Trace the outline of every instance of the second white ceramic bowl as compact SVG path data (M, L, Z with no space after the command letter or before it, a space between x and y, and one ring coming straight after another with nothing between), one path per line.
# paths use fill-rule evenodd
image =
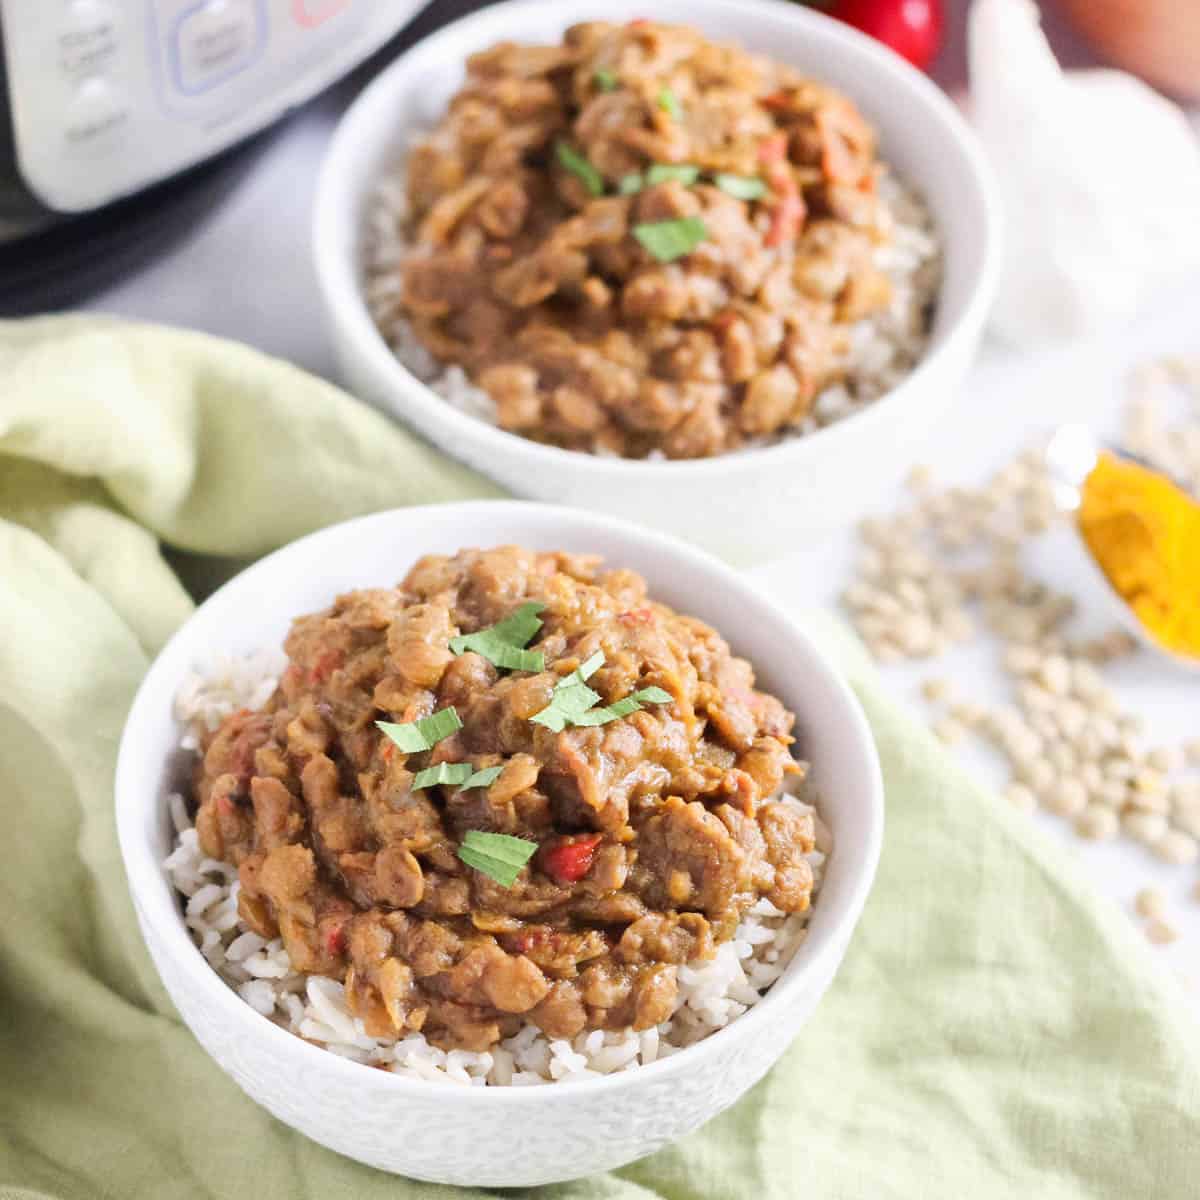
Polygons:
M667 530L740 562L777 555L803 537L829 530L863 513L875 495L907 469L931 426L954 399L974 354L996 282L999 223L990 175L971 131L939 88L893 53L847 26L800 5L770 0L655 0L654 19L687 24L796 66L848 93L880 131L883 154L901 176L925 195L944 245L945 271L929 350L918 368L888 396L835 426L767 448L696 462L646 462L601 458L544 446L493 427L452 408L400 365L375 327L361 294L359 262L365 210L377 180L410 132L434 124L461 82L465 57L500 40L555 43L568 25L587 19L621 20L647 14L645 0L527 0L496 5L447 27L408 51L370 85L342 119L322 170L314 218L315 261L337 358L350 389L411 425L436 445L521 496L608 512Z
M517 502L484 502L392 511L339 525L294 543L248 569L211 597L170 641L148 673L130 712L120 750L116 782L117 821L123 858L142 934L172 1000L202 1045L248 1094L282 1120L323 1145L376 1167L426 1180L473 1186L527 1186L574 1178L615 1167L657 1150L715 1116L762 1076L799 1032L835 975L873 880L883 832L882 786L874 745L857 701L791 618L721 563L680 543L609 518ZM186 674L223 652L237 654L280 645L292 617L326 606L338 592L366 586L393 586L421 554L516 542L540 549L592 552L646 575L655 596L714 625L758 668L761 683L797 713L799 752L811 760L822 813L835 841L807 937L781 979L760 1003L716 1035L665 1060L600 1079L530 1088L477 1088L408 1079L352 1063L285 1032L252 1009L219 979L188 936L178 899L161 864L172 846L167 804L181 730L173 715L173 699Z

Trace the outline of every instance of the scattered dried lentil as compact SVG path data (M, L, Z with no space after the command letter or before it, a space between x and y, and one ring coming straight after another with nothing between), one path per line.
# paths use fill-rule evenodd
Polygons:
M1051 812L1064 817L1073 817L1082 812L1087 805L1087 791L1077 779L1065 778L1060 780L1044 799L1045 805Z
M1178 930L1163 919L1151 919L1146 926L1146 936L1153 943L1159 945L1170 944L1179 938Z
M1011 805L1021 811L1029 813L1034 811L1037 807L1037 798L1031 788L1019 783L1013 783L1006 789L1006 797Z
M1095 841L1110 840L1117 835L1119 828L1119 820L1115 812L1111 809L1099 804L1089 804L1075 819L1074 827L1078 835L1082 838Z
M933 729L936 736L946 745L955 745L963 741L966 735L966 730L960 723L952 718L946 717L935 723Z
M1147 752L1146 759L1148 766L1164 774L1179 770L1183 764L1183 757L1181 751L1176 747L1155 747Z
M1135 901L1135 907L1138 914L1146 919L1162 919L1166 912L1166 903L1165 898L1159 890L1154 888L1144 888L1138 892Z
M1168 827L1166 817L1160 814L1130 809L1122 813L1120 819L1122 831L1131 838L1147 846L1153 846L1167 833Z
M1189 865L1196 862L1200 854L1200 849L1195 838L1177 830L1169 830L1153 844L1154 853L1165 862L1174 865Z
M1139 651L1136 641L1122 628L1077 641L1064 628L1075 608L1073 598L1050 589L1029 576L1020 558L1025 542L1057 521L1052 487L1038 446L1003 466L980 488L938 488L928 467L915 468L909 478L912 502L892 516L867 518L858 526L862 543L854 579L841 599L868 648L880 663L930 659L989 630L1001 640L1000 661L1012 684L1016 703L986 707L955 697L949 680L930 676L920 687L926 701L944 708L933 728L946 745L958 744L971 732L994 746L1007 759L1012 777L1005 794L1015 808L1030 812L1042 806L1069 819L1080 837L1098 839L1121 835L1145 845L1166 862L1183 865L1200 858L1200 777L1179 776L1185 766L1200 767L1200 736L1182 745L1143 749L1144 720L1124 708L1103 673L1105 667ZM1200 421L1168 427L1158 393L1168 386L1189 389L1200 411L1200 360L1153 364L1137 376L1136 393L1127 408L1123 444L1200 493Z
M1178 830L1196 839L1200 839L1200 810L1186 810L1173 814L1171 819Z

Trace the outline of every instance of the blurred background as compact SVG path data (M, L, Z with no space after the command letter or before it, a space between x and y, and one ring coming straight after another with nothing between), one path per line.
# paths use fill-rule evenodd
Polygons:
M0 312L10 315L81 306L235 336L327 376L333 371L307 254L309 213L318 165L333 126L350 101L383 65L441 24L483 5L470 0L403 0L383 6L354 0L225 0L119 3L114 0L71 0L50 10L38 0L5 0L0 4L9 120L0 132ZM1182 99L1200 90L1200 6L1169 0L1041 0L1043 25L1057 57L1067 68L1112 64L1128 67ZM961 101L967 84L967 0L826 0L817 7L839 13L928 68L938 82ZM164 178L114 203L98 202L106 188L128 186L129 180L105 180L105 142L137 127L146 105L162 103L182 128L209 127L210 134L173 147L179 161L163 161L162 139L175 142L174 129L160 123L135 155ZM270 45L257 45L259 16L271 16ZM273 78L265 69L274 54L287 73ZM257 134L238 135L239 124L267 123ZM372 44L381 47L355 65Z

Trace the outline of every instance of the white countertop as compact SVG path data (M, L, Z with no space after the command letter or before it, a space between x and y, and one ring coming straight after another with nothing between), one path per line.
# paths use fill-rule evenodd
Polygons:
M317 165L348 90L344 88L312 104L273 136L249 171L202 227L132 276L90 301L90 308L199 329L245 341L317 373L333 377L332 357L321 318L308 248L308 223ZM1052 423L1076 417L1098 426L1113 425L1120 402L1122 377L1132 365L1161 353L1200 354L1199 277L1175 296L1163 296L1139 321L1098 342L1020 356L987 346L956 407L926 450L926 462L953 465L945 474L949 482L974 483ZM1124 840L1102 845L1082 843L1056 818L1039 814L1035 819L1077 854L1097 886L1128 911L1137 889L1154 883L1168 895L1174 921L1186 936L1160 952L1186 976L1200 977L1200 904L1191 894L1200 874L1196 867L1170 868ZM1145 716L1152 745L1200 735L1200 680L1173 673L1142 655L1115 671L1122 697ZM759 570L763 578L797 604L832 603L847 574L852 538L846 535L800 550ZM916 702L916 681L932 674L951 676L959 693L998 699L1003 678L994 666L995 648L976 647L922 668L889 668L886 675L898 696ZM1046 581L1070 591L1069 564L1047 548L1035 553ZM966 754L988 778L999 781L998 763L984 752Z

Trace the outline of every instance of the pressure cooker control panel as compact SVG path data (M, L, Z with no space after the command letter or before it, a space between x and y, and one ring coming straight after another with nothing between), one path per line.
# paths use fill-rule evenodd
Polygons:
M68 212L89 210L194 165L267 124L338 79L407 23L425 0L0 0L0 12L18 167L27 186L50 208Z

